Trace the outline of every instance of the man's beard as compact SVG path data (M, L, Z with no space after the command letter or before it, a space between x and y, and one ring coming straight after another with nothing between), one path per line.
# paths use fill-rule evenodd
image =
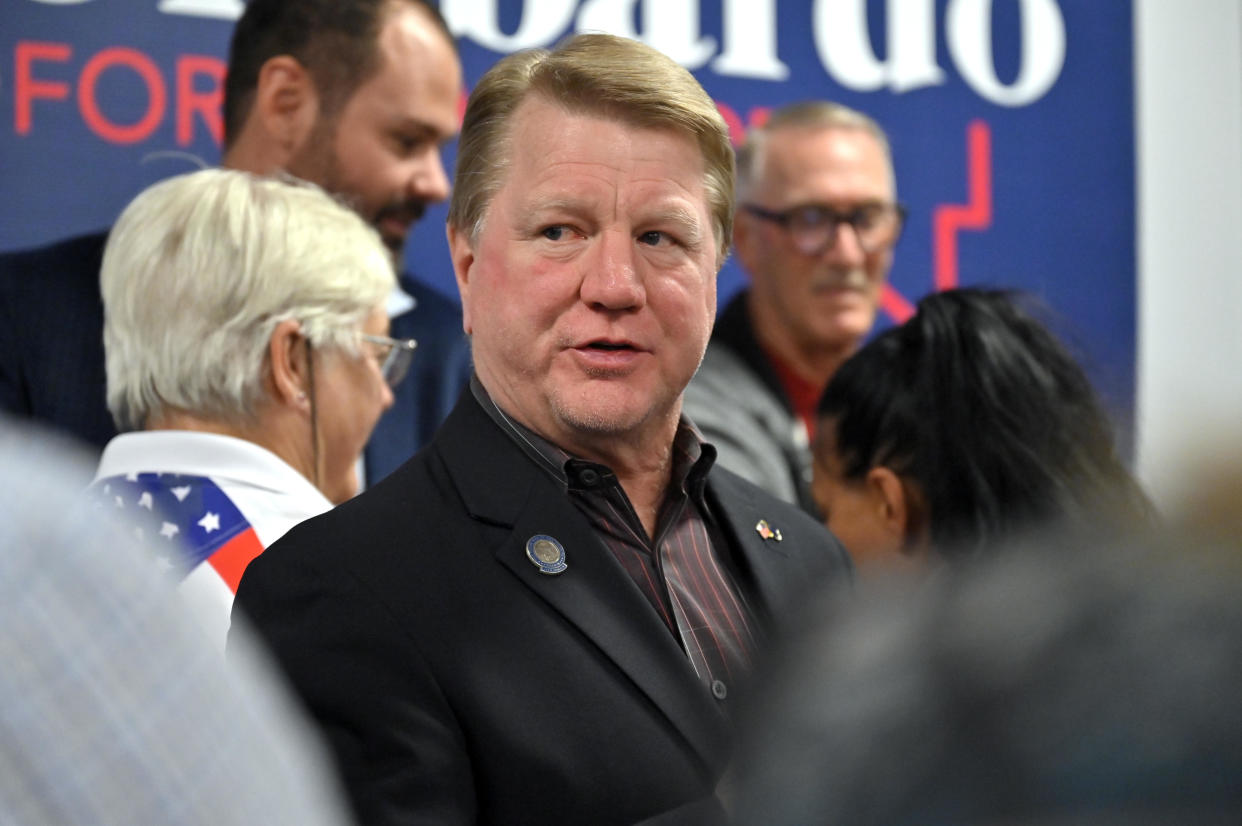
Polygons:
M334 150L336 128L335 119L320 118L299 153L290 160L287 171L291 174L316 184L358 214L374 228L391 254L395 265L399 267L407 234L422 217L428 205L425 200L416 198L396 198L369 214L367 204L343 182L339 159ZM386 235L382 228L383 221L392 217L403 224L405 232L400 235Z
M422 217L426 209L427 203L420 199L409 198L397 200L382 207L369 219L374 227L380 232L381 239L393 255L395 259L399 260L402 253L405 241L413 227ZM385 236L381 229L382 223L389 218L395 218L406 225L406 232L399 237L393 236Z

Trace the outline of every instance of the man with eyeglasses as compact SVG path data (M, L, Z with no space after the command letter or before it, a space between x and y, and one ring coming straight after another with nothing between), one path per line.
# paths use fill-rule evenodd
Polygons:
M737 215L733 235L735 254L751 278L751 285L732 300L718 317L703 363L685 394L685 409L707 440L717 447L719 463L782 498L818 516L810 486L811 463L810 444L817 400L836 368L854 352L873 325L881 293L892 263L892 250L902 228L904 208L896 202L895 178L887 139L878 124L866 115L831 102L811 101L776 109L765 124L752 130L737 154Z

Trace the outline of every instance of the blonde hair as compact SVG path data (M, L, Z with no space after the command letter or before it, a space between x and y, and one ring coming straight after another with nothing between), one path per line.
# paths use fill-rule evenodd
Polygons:
M572 112L590 113L642 128L672 129L693 139L700 149L705 165L705 187L717 241L718 265L725 261L732 229L734 157L726 125L714 103L691 74L665 55L637 41L604 34L575 35L555 49L518 52L498 62L476 85L468 104L459 141L455 181L447 223L466 233L473 242L483 226L491 199L501 187L513 152L510 144L512 115L526 98L535 94Z
M377 233L356 214L314 185L288 178L266 178L235 170L209 169L169 178L146 189L126 207L108 238L101 271L108 406L120 430L142 428L150 417L172 407L228 422L250 421L262 396L268 344L276 325L287 319L297 319L312 345L358 352L358 331L367 316L381 306L395 282L391 259Z

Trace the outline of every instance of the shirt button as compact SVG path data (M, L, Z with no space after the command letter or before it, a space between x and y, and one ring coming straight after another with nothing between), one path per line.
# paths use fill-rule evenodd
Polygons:
M712 693L716 699L721 700L726 699L728 693L726 684L720 680L713 680L711 687Z
M579 477L582 484L589 486L593 486L598 482L600 477L598 472L596 470L589 468L585 468L580 473Z

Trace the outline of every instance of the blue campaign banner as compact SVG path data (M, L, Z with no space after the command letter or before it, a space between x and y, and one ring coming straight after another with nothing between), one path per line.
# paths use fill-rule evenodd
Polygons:
M833 99L871 114L890 132L900 197L911 213L897 252L881 325L903 319L926 291L957 285L993 285L1025 290L1045 300L1059 320L1058 330L1078 352L1128 437L1135 395L1136 309L1133 34L1129 0L622 0L442 0L440 8L459 41L468 87L500 56L522 48L549 46L574 31L601 30L643 39L688 67L717 101L736 137L776 105L811 98ZM25 247L108 226L129 199L154 180L219 159L219 98L229 35L243 4L237 0L6 0L0 15L0 250ZM431 210L409 240L406 262L428 282L455 296L440 209ZM745 277L731 261L719 276L722 303L745 283Z

